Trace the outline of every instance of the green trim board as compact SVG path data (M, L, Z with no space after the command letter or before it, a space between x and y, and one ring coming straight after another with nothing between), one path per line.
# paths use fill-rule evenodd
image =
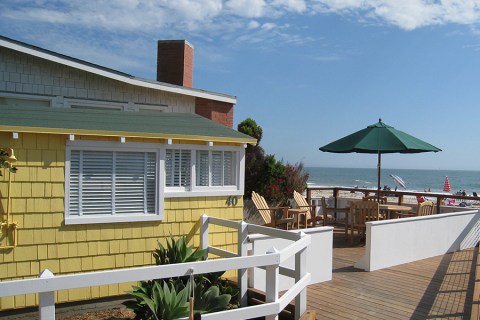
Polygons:
M61 134L78 134L87 135L174 139L201 140L217 142L247 143L256 144L256 139L198 115L189 113L153 112L132 112L103 110L37 107L13 106L0 106L0 131L10 131Z

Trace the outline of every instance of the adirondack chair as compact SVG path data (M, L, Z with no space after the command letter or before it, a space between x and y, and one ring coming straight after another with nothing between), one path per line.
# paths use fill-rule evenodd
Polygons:
M303 216L301 222L303 225L303 227L314 227L320 225L326 225L327 220L332 218L332 216L326 212L321 215L316 216L316 205L309 205L304 197L298 192L294 190L293 197L296 204L299 209L304 209L305 214Z
M288 211L289 207L269 207L266 201L262 196L255 192L252 192L252 200L256 208L260 214L264 221L264 225L275 228L279 227L283 227L284 229L288 229L295 220L292 218L288 217ZM283 214L282 217L277 217L276 214L278 210L282 210Z

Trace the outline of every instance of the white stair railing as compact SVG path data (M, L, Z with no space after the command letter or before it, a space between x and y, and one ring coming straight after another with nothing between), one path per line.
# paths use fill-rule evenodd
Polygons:
M195 274L207 273L230 270L238 270L238 282L240 293L241 308L202 315L202 319L224 320L253 318L265 316L267 320L278 319L278 314L295 298L295 319L299 319L306 310L307 299L306 290L310 280L310 275L306 270L306 257L305 250L311 241L310 236L302 232L296 233L239 222L202 215L201 220L200 233L201 247L207 249L208 253L224 258L197 262L168 265L151 266L55 276L47 269L42 272L39 278L7 281L0 282L0 297L21 295L35 293L39 294L39 316L41 320L47 319L51 320L55 319L55 304L54 297L56 291L87 287L183 276L191 275L192 269ZM247 269L257 267L266 268L266 304L254 306L247 306ZM208 226L211 224L237 229L238 233L238 253L231 252L208 245ZM291 240L292 244L280 251L274 248L265 254L247 256L247 250L248 234L259 233L278 238ZM278 288L279 274L295 277L295 284L279 298ZM295 270L280 267L280 263L295 255Z

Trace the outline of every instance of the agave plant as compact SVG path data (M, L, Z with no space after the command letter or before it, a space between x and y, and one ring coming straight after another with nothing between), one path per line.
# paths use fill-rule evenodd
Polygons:
M188 315L178 315L188 311L188 299L190 291L189 275L172 279L162 279L140 282L138 286L133 287L133 291L128 293L136 299L122 303L127 307L135 312L137 319L147 320L164 319L168 320L170 316L177 318L183 317ZM217 272L194 276L195 289L194 294L195 299L194 312L202 314L229 309L236 306L230 304L232 297L238 295L238 289L234 289L229 282L220 278L224 272ZM173 264L180 263L200 261L205 259L207 250L197 249L193 250L193 246L187 246L186 238L182 237L177 241L172 237L167 243L167 249L160 243L153 253L157 265Z
M178 263L192 262L204 260L207 250L203 249L199 249L193 250L193 246L187 246L187 242L185 236L183 236L177 241L172 237L169 242L167 239L167 249L158 241L158 247L153 253L155 260L157 265L173 264Z
M176 319L188 316L189 312L188 295L189 297L189 287L188 285L181 290L177 292L173 284L168 284L164 281L163 286L158 281L154 281L152 286L151 285L141 281L139 286L134 286L132 291L128 293L135 298L135 301L132 300L123 302L126 307L133 310L136 316L136 319L149 320L167 320Z
M230 294L221 294L218 286L214 285L207 288L202 284L196 286L194 291L195 293L194 309L196 313L201 313L201 314L227 310L229 307L231 296Z

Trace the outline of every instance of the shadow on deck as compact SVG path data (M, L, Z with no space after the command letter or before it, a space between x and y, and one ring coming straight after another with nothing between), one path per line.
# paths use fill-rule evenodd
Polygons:
M351 246L345 239L343 230L337 228L334 233L333 268L333 277L332 281L309 286L308 293L308 309L316 310L318 319L437 319L441 318L458 319L469 319L472 307L473 288L475 281L475 270L478 253L478 247L380 270L369 272L354 268L353 264L364 254L365 249L362 244Z

